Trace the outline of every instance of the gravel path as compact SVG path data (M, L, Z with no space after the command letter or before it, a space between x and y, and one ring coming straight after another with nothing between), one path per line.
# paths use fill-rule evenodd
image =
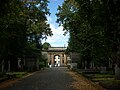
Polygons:
M83 77L74 72L73 72L69 70L65 67L55 67L47 69L40 71L39 71L35 73L34 74L22 79L14 80L9 83L9 85L2 85L5 86L4 89L2 88L0 88L0 90L100 90L104 90L104 89L98 86L94 85L89 81Z

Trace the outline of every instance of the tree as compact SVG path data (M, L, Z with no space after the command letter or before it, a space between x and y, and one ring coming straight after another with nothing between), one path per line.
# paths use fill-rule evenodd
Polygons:
M47 51L49 47L51 47L50 43L46 42L42 45L43 49L43 50Z
M58 7L59 12L57 14L58 19L57 22L61 25L63 25L65 31L67 31L70 33L69 46L70 50L76 52L80 53L81 60L82 58L83 60L81 61L87 61L88 63L92 60L97 66L104 66L108 65L109 59L111 56L112 52L116 52L117 48L115 47L119 46L119 16L120 16L117 12L119 11L119 5L120 1L116 0L110 0L112 1L106 0L68 0L64 1L63 5ZM103 63L104 62L106 63Z
M58 23L62 24L65 30L69 31L70 33L69 46L72 52L76 52L80 53L82 57L92 56L87 54L89 53L86 53L86 56L85 53L83 55L83 52L89 52L90 51L89 49L91 48L90 44L91 46L90 40L91 34L89 33L91 29L90 25L87 20L83 20L86 19L86 18L83 19L84 14L86 16L88 16L88 13L86 13L88 11L86 10L87 6L86 9L84 6L81 11L86 11L86 12L82 13L79 12L79 8L80 8L79 4L76 2L74 1L76 0L66 0L63 5L63 6L58 8L59 12L57 15L58 17ZM85 59L84 57L84 61L87 61L89 62L87 57L86 60ZM89 51L86 51L87 50Z
M108 40L109 41L112 53L112 56L113 54L116 58L113 59L115 66L115 77L116 79L120 79L120 60L119 56L120 48L119 50L120 44L120 14L118 12L120 9L120 5L119 7L120 1L118 0L110 0L112 1L108 1L106 13L107 17L106 16L107 25L106 23L107 28L106 33L106 37Z
M10 56L18 58L18 57L22 57L26 49L30 48L35 49L41 48L41 40L44 38L49 35L52 35L51 29L49 28L49 24L46 23L47 20L46 15L50 14L49 11L49 9L47 7L48 0L36 0L32 1L24 0L3 0L5 1L0 1L0 11L4 13L0 13L0 49L1 49L0 54L0 64L2 60L6 60L7 63L8 61L7 57L8 58Z

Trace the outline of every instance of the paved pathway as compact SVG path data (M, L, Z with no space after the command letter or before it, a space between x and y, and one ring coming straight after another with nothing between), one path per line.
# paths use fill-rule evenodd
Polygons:
M86 80L86 79L81 76L77 75L77 73L72 72L67 69L68 68L62 67L53 67L55 68L46 69L42 71L37 72L32 75L31 75L28 77L18 80L15 81L15 83L8 84L10 85L3 89L0 89L1 90L104 90L100 88L98 88L95 86L91 84L92 83Z

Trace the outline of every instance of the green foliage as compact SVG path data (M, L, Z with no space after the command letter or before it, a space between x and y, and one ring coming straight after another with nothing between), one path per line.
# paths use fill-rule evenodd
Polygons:
M48 50L49 46L50 47L52 46L47 42L45 42L42 46L43 50Z
M47 65L47 56L46 55L42 55L39 60L39 64L40 68L46 67Z
M119 46L119 42L120 36L119 38L120 29L119 31L120 16L118 13L118 12L120 8L118 8L120 1L118 0L77 0L65 0L62 6L59 6L58 9L59 12L56 14L58 18L57 22L61 25L63 26L65 31L70 33L69 44L69 51L73 52L77 52L80 53L81 60L82 62L86 61L89 65L89 62L94 62L96 66L104 66L108 65L109 57L110 59L111 55L115 50L116 53L117 48L115 47Z
M7 58L8 55L13 55L16 57L22 57L24 52L29 48L30 50L33 49L37 49L41 50L41 40L45 38L46 38L46 36L52 35L52 33L48 23L46 22L47 20L46 15L50 15L49 10L47 7L49 2L48 0L38 0L30 1L30 2L27 0L4 0L0 1L0 12L3 12L1 13L0 14L0 50L0 64L2 60Z

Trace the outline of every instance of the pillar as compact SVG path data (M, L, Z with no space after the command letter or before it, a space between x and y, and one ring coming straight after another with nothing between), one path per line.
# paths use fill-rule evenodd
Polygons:
M61 61L60 65L61 67L63 63L62 62L63 58L61 53L60 56L60 63Z
M49 54L48 52L48 62L50 65L51 56L50 52Z
M67 64L66 55L64 53L64 64Z
M54 54L52 52L51 59L51 65L54 66Z

